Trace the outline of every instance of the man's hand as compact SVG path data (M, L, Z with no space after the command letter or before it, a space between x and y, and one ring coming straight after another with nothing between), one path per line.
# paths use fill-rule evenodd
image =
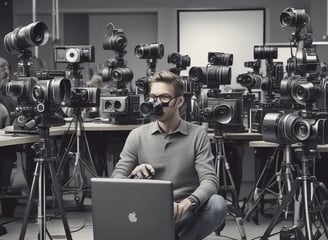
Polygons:
M138 178L151 178L155 173L155 169L149 164L142 164L140 165L139 165L131 172L130 177L131 178L137 177Z
M182 217L185 212L191 208L192 204L189 199L188 200L187 198L182 201L178 203L174 202L174 217L176 222L178 222Z

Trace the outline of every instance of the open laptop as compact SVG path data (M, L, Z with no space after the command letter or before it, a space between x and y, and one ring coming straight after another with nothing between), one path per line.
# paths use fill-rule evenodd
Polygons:
M175 236L173 210L173 186L171 182L167 181L136 179L91 178L92 204L93 230L94 236L94 240L155 240L174 240Z

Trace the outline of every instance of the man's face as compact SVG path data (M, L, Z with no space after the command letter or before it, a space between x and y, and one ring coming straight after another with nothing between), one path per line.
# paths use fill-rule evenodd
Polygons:
M182 104L183 100L181 96L177 97L176 98L175 93L173 85L171 84L166 83L162 82L155 82L153 83L152 83L150 92L149 96L157 96L157 102L160 102L159 96L165 96L163 97L170 101L169 102L167 107L163 107L163 112L165 113L159 116L156 116L156 119L163 122L167 121L171 119L175 116L179 115L179 109Z

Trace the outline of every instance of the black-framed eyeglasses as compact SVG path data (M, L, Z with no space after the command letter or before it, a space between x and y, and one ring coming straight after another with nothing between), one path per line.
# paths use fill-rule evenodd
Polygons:
M179 96L171 96L167 94L164 94L156 96L156 95L151 94L145 97L146 102L147 101L152 102L157 102L157 100L158 98L161 103L165 103L167 104L173 99Z

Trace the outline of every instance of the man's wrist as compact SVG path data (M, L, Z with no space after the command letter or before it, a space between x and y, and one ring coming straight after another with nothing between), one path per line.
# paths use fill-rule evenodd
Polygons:
M197 198L196 197L191 195L191 197L190 195L187 199L190 201L191 204L189 210L193 210L199 206L199 202Z

